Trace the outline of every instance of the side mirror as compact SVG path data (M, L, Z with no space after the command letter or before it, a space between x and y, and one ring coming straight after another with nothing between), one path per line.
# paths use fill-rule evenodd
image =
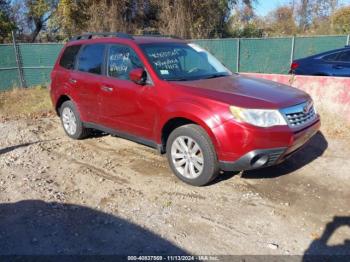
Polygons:
M141 85L145 85L146 83L147 78L147 74L145 70L142 68L134 68L136 69L132 69L129 73L129 79L137 84Z

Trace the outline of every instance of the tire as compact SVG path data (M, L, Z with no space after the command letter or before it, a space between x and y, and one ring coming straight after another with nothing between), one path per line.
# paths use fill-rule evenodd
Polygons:
M167 157L170 167L175 175L181 180L188 184L195 186L204 186L211 182L219 173L219 165L215 150L211 140L203 128L194 124L189 124L177 128L171 133L167 141L166 150ZM185 146L185 144L187 147L187 151Z
M80 116L76 107L72 101L66 101L61 105L60 110L60 116L62 125L65 132L70 138L75 139L81 139L87 137L89 134L89 130L83 126L83 124L81 120L80 121ZM69 119L73 120L70 122L71 126L73 121L75 124L75 128L71 127L70 129L69 127Z

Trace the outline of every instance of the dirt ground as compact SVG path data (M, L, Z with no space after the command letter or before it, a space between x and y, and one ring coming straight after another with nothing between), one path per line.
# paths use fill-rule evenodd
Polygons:
M161 254L297 254L350 254L350 160L350 141L344 138L326 137L320 132L299 152L280 166L237 174L225 173L208 186L199 188L184 184L171 173L165 158L152 149L110 135L101 135L78 141L71 140L65 135L58 118L50 116L33 119L5 120L0 125L0 254L7 254Z

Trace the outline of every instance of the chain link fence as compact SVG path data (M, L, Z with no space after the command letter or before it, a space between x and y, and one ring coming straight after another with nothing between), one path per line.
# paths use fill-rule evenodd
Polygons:
M217 57L232 71L237 72L274 73L284 74L288 73L289 67L292 60L323 52L329 50L343 47L349 43L349 36L314 36L312 37L294 37L272 38L222 39L208 39L192 40L196 43L207 49ZM13 44L0 44L0 91L9 89L13 87L27 87L49 83L50 72L63 45L59 43L36 43L32 44L24 43L16 43L14 36L13 39Z
M13 45L7 45L4 44L0 45L0 90L6 89L11 87L14 86L19 86L19 81L18 67L16 62L16 58L15 51Z
M47 84L50 80L50 73L58 55L64 44L54 43L17 43L13 34L12 44L0 44L0 91L7 90L16 87L28 87Z
M288 73L292 60L312 55L337 48L341 48L349 44L349 36L314 36L310 37L293 37L259 38L224 39L211 39L195 40L193 41L202 46L218 57L230 70L237 72L271 73L284 74Z

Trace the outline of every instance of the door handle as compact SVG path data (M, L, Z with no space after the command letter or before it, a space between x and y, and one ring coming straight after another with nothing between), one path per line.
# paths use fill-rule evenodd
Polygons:
M333 68L336 69L343 69L343 66L339 65L334 65Z
M77 83L77 80L75 79L69 79L69 82L73 84Z
M113 90L113 88L111 87L105 86L101 86L101 90L107 92L112 92Z

